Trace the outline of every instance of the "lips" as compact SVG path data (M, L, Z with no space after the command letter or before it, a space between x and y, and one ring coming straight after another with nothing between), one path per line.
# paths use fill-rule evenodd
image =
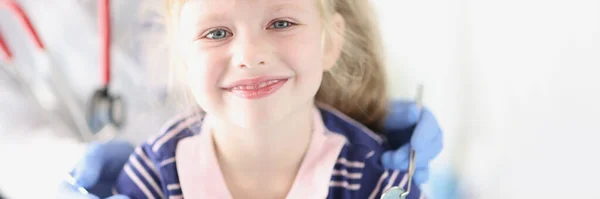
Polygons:
M227 90L256 90L264 88L271 85L272 85L285 80L276 79L274 80L269 80L261 82L257 84L250 85L248 84L244 84L232 87Z
M270 85L274 83L277 83L277 81L283 81L289 79L289 77L273 76L263 76L261 77L253 78L236 81L223 87L223 88L227 90L238 89L238 90L245 89L247 90L256 89Z
M226 90L230 92L236 96L246 99L255 99L265 97L271 95L277 91L287 82L288 78L278 77L258 77L260 78L249 79L238 81L224 88Z

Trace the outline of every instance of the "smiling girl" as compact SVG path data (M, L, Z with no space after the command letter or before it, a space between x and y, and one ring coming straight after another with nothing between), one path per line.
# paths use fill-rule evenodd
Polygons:
M202 108L166 126L161 135L136 149L117 181L114 192L134 198L247 198L265 199L276 198L336 198L376 198L393 186L406 186L407 174L398 170L384 169L380 160L382 153L390 148L389 144L375 132L381 130L388 106L384 72L378 30L368 0L168 0L170 33L173 57L173 68L178 80L188 88L189 102ZM408 198L420 198L420 190L413 186Z

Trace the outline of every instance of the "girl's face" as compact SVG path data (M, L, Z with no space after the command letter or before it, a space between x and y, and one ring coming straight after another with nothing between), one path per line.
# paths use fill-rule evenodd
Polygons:
M254 128L272 124L292 114L300 108L310 107L321 82L323 71L332 66L339 54L341 44L330 47L322 48L322 22L317 1L313 0L189 0L182 6L177 38L188 72L189 85L198 104L208 113L228 123L247 128ZM341 20L341 16L333 19ZM326 41L328 45L332 42Z

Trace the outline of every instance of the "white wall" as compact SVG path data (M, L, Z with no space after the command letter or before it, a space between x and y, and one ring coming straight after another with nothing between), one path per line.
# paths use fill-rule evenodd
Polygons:
M596 125L600 114L600 78L600 1L592 0L558 1L516 0L501 1L481 0L441 0L413 1L373 0L379 11L388 50L390 69L395 96L413 97L415 84L419 82L426 85L425 103L435 112L444 131L446 145L444 151L434 164L434 170L457 169L460 184L465 190L467 198L600 198L600 193L593 190L599 177L600 158L592 152L600 150L596 142L600 128Z
M465 148L467 157L463 171L478 198L600 198L600 193L594 190L599 174L600 159L593 151L600 151L596 141L599 137L600 129L597 125L600 108L597 104L600 100L600 7L600 1L586 0L556 1L516 0L493 1L485 0L473 0L468 3L468 24L466 31L469 35L468 52L469 69L472 73L470 90L473 98L469 99L469 116L465 118L471 144Z

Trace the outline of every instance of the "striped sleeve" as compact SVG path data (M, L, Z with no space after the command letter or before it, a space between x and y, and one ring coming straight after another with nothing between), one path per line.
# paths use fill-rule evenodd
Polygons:
M143 198L152 199L166 198L162 188L160 177L158 170L158 165L153 161L153 157L149 157L148 149L152 149L149 145L145 144L144 145L137 147L134 152L129 158L128 162L127 162L117 180L115 187L116 192L120 194L125 195L133 199Z
M198 129L204 115L196 112L192 114L169 122L161 129L161 133L135 149L134 153L130 156L122 171L117 179L114 192L119 194L128 196L132 199L144 198L151 199L167 198L172 199L182 198L176 166L175 159L175 151L180 140L193 135Z

